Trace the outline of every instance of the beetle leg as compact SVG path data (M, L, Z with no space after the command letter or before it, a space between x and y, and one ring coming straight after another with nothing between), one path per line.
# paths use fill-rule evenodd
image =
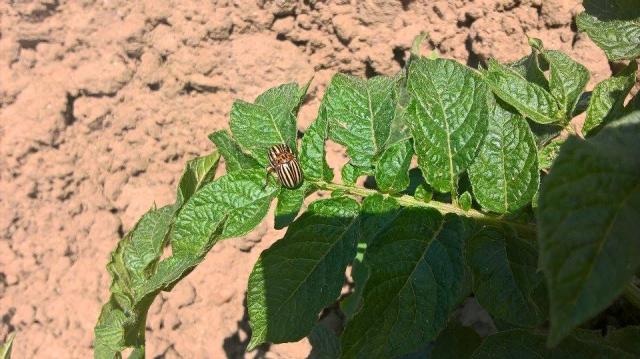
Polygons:
M263 188L264 190L268 184L269 174L275 171L275 170L272 166L268 166L266 169L266 173L265 182Z

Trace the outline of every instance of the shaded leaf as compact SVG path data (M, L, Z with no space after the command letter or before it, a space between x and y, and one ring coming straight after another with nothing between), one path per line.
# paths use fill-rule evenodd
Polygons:
M621 293L624 287L640 266L640 248L637 244L637 224L640 219L640 159L637 155L640 151L640 112L636 112L607 126L596 136L586 141L571 136L562 147L558 156L543 184L537 213L539 221L538 241L540 245L541 267L545 274L549 289L551 326L550 343L556 344L577 326L605 308Z
M302 216L289 226L284 237L262 253L255 265L249 279L247 302L252 335L248 351L266 341L277 343L296 341L307 335L312 328L320 311L338 298L344 279L345 269L356 254L356 243L359 235L357 220L359 205L353 199L342 197L316 201L310 205L308 210Z
M537 272L537 249L529 242L507 233L502 229L491 227L484 227L474 234L466 247L466 261L473 274L473 292L480 305L494 317L518 326L533 327L544 319L544 314L537 305L532 297L534 290L543 280L542 274Z
M472 162L487 132L487 117L489 93L483 81L470 69L452 60L439 59L431 60L422 58L412 61L409 71L408 89L413 97L406 113L411 120L409 123L414 140L415 151L418 157L418 163L427 182L436 190L442 192L456 192L458 177Z
M582 129L583 135L587 136L599 126L610 122L613 118L617 118L621 113L624 105L624 101L635 83L637 66L636 62L632 61L623 71L597 84L592 93L587 111L586 119Z
M313 328L308 338L312 348L311 352L309 355L308 359L336 359L340 357L340 343L338 337L332 330L321 324L317 324Z
M557 122L562 118L558 104L552 95L542 87L534 83L528 81L518 73L490 58L488 63L489 67L484 76L486 82L494 93L501 99L518 110L523 115L538 123L547 124Z
M462 256L463 235L464 231L462 221L457 217L449 215L444 217L437 211L426 208L404 208L390 226L374 238L365 255L365 262L370 268L371 274L365 287L362 308L348 324L341 338L343 358L389 358L415 351L426 342L435 338L446 325L462 280L464 270Z
M490 107L488 133L476 159L469 169L469 177L476 200L485 209L499 213L509 213L521 208L531 201L539 186L539 181L537 151L533 136L526 121L519 115L508 110L499 103L495 103Z
M623 328L612 330L606 337L606 341L617 348L624 351L629 354L640 356L640 326L630 326Z
M375 169L376 184L381 191L395 193L405 190L409 184L409 176L408 172L413 153L413 145L410 140L405 140L394 144L388 147L383 153Z
M281 229L289 225L294 220L301 208L306 195L310 192L310 187L308 183L305 183L301 186L292 190L282 190L278 196L278 201L275 213L275 220L274 227L277 229Z
M520 359L561 358L631 358L633 357L619 350L603 344L579 339L575 337L570 337L551 350L545 346L545 336L537 334L521 329L515 329L497 333L486 338L480 346L474 353L472 359L495 358L516 358Z
M234 138L242 147L264 167L268 166L267 152L270 147L276 144L287 144L292 150L297 151L296 142L297 129L296 124L296 115L305 93L296 83L289 83L267 90L256 99L254 104L239 100L235 101L232 107L230 117L230 128Z
M243 153L239 145L231 137L226 130L221 130L210 134L209 138L216 146L218 150L225 160L226 171L227 173L261 167L255 159Z
M390 133L390 126L395 113L396 102L393 79L385 77L376 77L365 80L343 74L336 74L332 79L326 91L323 101L329 126L329 138L346 147L353 166L366 168L373 166L375 162L374 158L383 152Z
M470 327L463 326L456 321L451 321L445 330L439 335L432 348L430 359L463 359L470 358L474 351L482 343L482 338Z

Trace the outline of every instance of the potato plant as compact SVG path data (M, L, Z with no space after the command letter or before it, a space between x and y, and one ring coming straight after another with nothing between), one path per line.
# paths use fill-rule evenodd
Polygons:
M608 1L585 1L586 12L579 15L576 22L613 60L626 62L623 69L585 93L590 71L562 52L546 49L540 40L530 38L531 54L508 65L491 60L477 71L450 59L419 56L419 38L405 69L393 77L360 78L336 73L328 86L315 121L297 141L296 115L308 88L291 82L265 91L252 102L238 100L232 105L229 129L209 135L217 150L189 161L179 182L175 204L151 209L117 245L107 266L112 279L110 299L103 307L95 330L95 358L113 358L129 347L131 358L144 358L146 313L159 292L170 290L202 261L209 250L221 240L245 235L262 221L276 199L275 225L287 233L259 256L248 281L247 302L252 333L248 351L264 343L295 342L309 335L316 358L470 357L475 358L530 357L637 357L640 348L640 302L637 274L640 268L640 95L626 102L636 78L636 57L640 56L640 8L625 0ZM290 147L300 163L305 180L295 189L284 188L273 173L265 180L269 148L280 143ZM452 312L471 295L492 317L498 332L485 338L451 319ZM327 139L344 146L350 159L338 184L324 156ZM615 327L599 328L595 319L615 302L631 317ZM339 333L318 324L319 313L338 302L345 324ZM316 191L331 192L331 197L314 201L299 215L305 198ZM347 296L340 296L348 266L355 286ZM570 120L586 111L585 125L577 131ZM220 155L225 159L226 175L214 178ZM366 187L356 184L361 176L370 176ZM167 245L172 255L160 259ZM409 168L415 156L418 168Z

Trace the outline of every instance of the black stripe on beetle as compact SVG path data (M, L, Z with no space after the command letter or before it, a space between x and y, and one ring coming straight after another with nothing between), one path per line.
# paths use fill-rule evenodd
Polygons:
M271 172L275 172L282 185L287 188L292 189L296 188L303 182L303 173L301 167L297 158L289 146L282 144L278 144L271 147L268 152L268 157L270 165L267 169L267 173Z

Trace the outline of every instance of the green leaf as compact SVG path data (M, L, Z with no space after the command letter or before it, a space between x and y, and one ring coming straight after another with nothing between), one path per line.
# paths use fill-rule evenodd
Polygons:
M472 328L463 326L456 321L451 321L445 330L437 338L432 349L430 359L465 359L470 358L474 351L481 344L482 339Z
M460 196L459 201L460 209L461 207L464 211L468 211L472 208L473 200L471 194L467 191L466 191Z
M527 327L533 327L544 319L543 313L537 305L532 297L534 290L543 280L542 274L537 272L537 249L533 244L497 228L488 226L480 229L466 245L466 261L473 274L473 292L480 305L494 317L515 325Z
M472 359L515 358L521 359L560 358L631 358L633 357L613 347L596 342L581 340L575 337L569 337L559 345L552 349L548 349L545 345L545 336L537 334L521 329L515 329L497 333L486 338L480 346L474 353Z
M540 66L539 53L538 49L532 48L532 52L519 60L509 64L508 67L516 72L528 81L534 83L547 90L549 90L549 83L543 71Z
M209 138L216 146L218 150L225 160L226 170L227 173L260 167L257 161L251 157L243 153L239 145L231 137L226 130L221 130L210 134Z
M609 122L614 118L618 118L623 109L625 99L629 93L635 82L637 66L636 62L632 61L623 71L597 84L592 93L588 108L585 122L582 131L583 135L587 136L598 127Z
M590 74L586 67L575 61L565 54L559 51L551 50L546 50L541 53L549 64L550 72L549 84L551 93L555 98L559 104L566 122L571 120L573 112L580 97L589 81Z
M338 337L332 330L321 324L316 324L312 330L308 338L312 348L308 358L311 359L336 359L340 357L340 343Z
M321 180L330 181L333 179L333 171L328 165L326 158L325 142L328 135L328 123L326 117L326 109L321 105L317 119L309 127L305 132L301 142L300 162L305 178L317 181Z
M358 231L357 217L359 210L359 204L353 199L343 197L316 201L310 205L308 210L300 218L290 225L284 237L262 253L255 265L249 279L247 300L252 336L248 349L249 350L266 341L277 343L296 341L307 335L312 328L320 311L338 298L344 281L344 274L347 266L355 256Z
M6 341L2 344L0 346L0 359L11 359L11 354L13 343L13 341L15 337L15 333L12 333L7 336Z
M571 137L566 141L543 184L537 213L539 221L538 241L540 245L541 267L545 274L550 296L551 329L549 343L556 344L574 328L608 306L620 293L640 266L640 248L637 244L637 224L640 219L640 156L640 112L636 112L607 126L596 136L586 141Z
M426 203L430 202L433 196L433 192L432 191L425 183L418 185L418 186L415 191L414 197L417 199L422 201Z
M409 184L409 176L408 172L413 153L413 145L410 140L405 140L394 144L388 147L383 153L375 169L376 184L381 191L395 193L405 190Z
M94 354L95 358L112 358L126 348L144 346L144 333L146 313L155 296L155 294L141 300L138 295L140 286L144 285L147 279L153 275L163 247L165 237L169 231L173 213L173 206L166 206L158 210L152 210L146 213L134 227L118 244L117 248L112 252L107 268L112 278L110 299L102 308L98 321L94 330L95 335Z
M538 152L538 159L539 163L538 166L540 170L548 170L552 166L553 162L558 155L561 147L567 139L565 138L561 138L553 140L540 150Z
M543 124L558 122L562 117L558 104L552 95L542 87L534 83L528 81L518 73L490 58L488 70L485 72L484 79L493 92L501 99L510 105L516 108L520 113L534 121Z
M521 208L531 201L539 186L539 180L537 150L533 136L526 121L519 115L507 109L500 103L496 103L491 106L489 113L489 126L488 133L476 159L469 169L469 176L477 202L485 209L499 213L511 213Z
M435 210L427 208L404 208L390 226L374 238L365 255L365 263L371 268L371 275L365 287L362 308L348 324L341 338L343 358L390 358L417 350L426 342L435 338L445 326L455 301L464 272L462 253L464 227L460 218L450 215L444 217Z
M356 167L349 162L342 168L341 173L341 178L343 183L349 185L355 185L359 177L366 175L373 175L374 173L373 169L369 168Z
M174 256L212 246L210 237L221 223L225 222L221 234L221 238L239 237L247 233L260 223L267 213L272 200L278 193L279 188L269 181L265 187L264 169L253 169L240 172L230 173L207 185L199 191L188 201L177 216L173 231L172 248Z
M242 147L264 167L268 166L267 152L270 147L276 144L285 144L295 151L297 131L296 124L296 114L304 96L304 88L302 89L295 83L289 83L267 90L256 99L254 104L239 100L234 102L230 116L230 126L233 136Z
M332 79L326 91L323 101L329 126L329 138L347 148L347 152L351 159L352 165L365 168L372 167L375 162L374 158L383 152L390 133L390 126L395 112L396 102L393 79L385 77L375 77L368 80L364 80L344 74L336 74Z
M585 11L576 17L576 24L580 30L586 32L589 36L605 53L610 60L617 60L632 59L640 57L640 13L637 2L632 0L584 0Z
M487 118L489 93L483 81L470 69L452 60L439 59L431 60L422 58L412 61L409 71L408 90L413 96L407 112L410 119L409 123L414 140L415 151L418 157L418 163L427 182L436 190L442 192L456 192L458 177L472 163L487 132Z
M183 204L198 190L203 186L213 180L220 157L220 156L216 150L209 155L198 157L188 161L185 169L179 183L177 193L176 208L179 208Z
M282 190L278 196L278 201L275 213L275 222L274 227L277 229L281 229L287 226L295 219L303 204L305 198L311 190L308 183L305 183L301 186L292 190Z

